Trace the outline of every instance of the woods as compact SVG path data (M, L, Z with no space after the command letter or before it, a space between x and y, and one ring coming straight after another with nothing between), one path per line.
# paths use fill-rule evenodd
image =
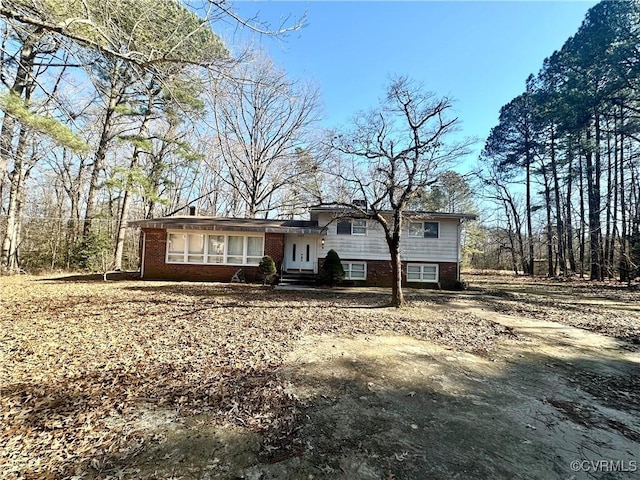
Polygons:
M539 273L551 276L577 274L597 281L613 277L625 282L637 276L640 262L640 226L638 136L638 39L639 3L630 2L601 2L590 10L577 33L547 59L538 74L527 79L525 92L501 108L499 122L488 137L481 159L481 179L488 197L502 205L496 232L501 238L499 248L509 255L508 263L513 271L528 274Z
M366 154L350 165L358 155L354 145L335 140L349 137L349 127L323 127L321 90L315 84L292 77L261 50L226 45L215 29L229 21L260 35L280 35L303 26L301 21L272 28L255 19L246 20L221 4L205 2L201 9L174 2L67 2L11 0L1 5L2 71L0 146L0 263L2 270L83 269L97 270L138 268L138 235L126 227L128 220L186 213L189 205L206 215L298 218L312 205L333 202L349 204L363 193L344 174L366 170ZM602 2L591 8L578 31L545 60L538 73L526 79L524 91L501 108L499 118L486 140L474 173L469 160L453 169L445 165L431 166L401 205L435 211L484 212L465 235L465 266L510 270L518 274L631 280L638 275L640 260L639 114L638 1ZM385 196L367 192L375 209L394 209L397 191ZM362 131L390 127L371 116ZM427 165L434 150L418 151L419 161ZM394 177L393 165L384 165L379 173ZM410 138L396 137L396 145Z
M281 172L304 142L304 129L316 119L318 104L314 89L288 79L285 73L271 66L255 52L236 48L231 52L214 29L221 22L234 23L259 35L281 35L300 26L298 22L271 28L256 19L246 20L222 4L204 2L199 9L172 1L54 2L45 0L32 2L4 1L1 9L2 69L0 148L0 204L1 268L7 271L82 268L94 270L137 268L137 235L125 228L130 218L146 218L179 212L195 200L211 214L253 215L270 210L261 204L274 205L273 193L285 195L293 172L279 178L272 186L276 161ZM255 108L254 127L272 136L249 139L250 147L243 150L246 130L233 131L233 122L241 109ZM274 122L289 122L287 129L274 129ZM240 151L247 152L245 164L237 162ZM243 196L247 185L253 188L248 198Z

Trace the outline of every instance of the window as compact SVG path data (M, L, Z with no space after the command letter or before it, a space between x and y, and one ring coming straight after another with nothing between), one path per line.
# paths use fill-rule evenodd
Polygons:
M225 237L222 235L208 235L208 252L207 263L217 263L219 264L224 263L224 255Z
M263 236L221 235L217 234L213 235L191 233L187 234L168 232L167 258L167 263L195 263L220 264L258 265L263 255L264 249Z
M343 268L345 272L345 280L366 280L366 263L350 263L342 263Z
M338 221L337 226L337 235L366 235L367 231L367 225L365 219L344 219Z
M182 234L172 234L170 233L168 237L168 243L167 262L184 262L184 256L186 245L186 235Z
M408 236L416 238L439 238L439 222L410 222L409 227Z
M243 262L244 236L227 236L227 262L225 263L242 264Z
M263 255L263 241L262 237L246 237L247 241L247 257L246 264L259 264Z
M355 235L366 235L366 220L362 219L354 219L352 223L352 234Z
M351 220L339 220L337 224L337 234L340 235L351 235Z
M438 282L438 265L431 264L408 264L406 273L408 282Z
M188 255L187 259L188 263L204 263L204 243L205 235L199 234L188 234Z

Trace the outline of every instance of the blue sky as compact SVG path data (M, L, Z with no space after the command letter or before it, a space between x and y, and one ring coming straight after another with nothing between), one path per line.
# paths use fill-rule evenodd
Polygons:
M374 107L391 75L405 75L423 82L428 90L453 98L455 113L461 121L461 134L480 138L472 157L477 155L490 130L497 122L500 107L523 91L526 77L539 70L544 59L561 47L568 37L575 33L589 8L597 3L593 1L547 1L528 2L506 1L413 1L409 2L369 1L341 2L337 1L283 2L245 1L235 3L236 11L245 16L257 16L276 25L287 16L298 17L306 12L307 26L300 31L291 34L283 41L266 37L256 40L292 77L315 81L321 90L324 104L324 127L337 127L346 124L357 111ZM464 164L471 166L476 158L469 158Z

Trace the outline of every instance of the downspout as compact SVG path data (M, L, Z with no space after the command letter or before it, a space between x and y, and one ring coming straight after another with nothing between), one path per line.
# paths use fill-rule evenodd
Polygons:
M143 229L142 232L142 243L141 254L140 275L140 279L144 278L145 255L146 249L146 233Z
M456 240L457 248L457 252L456 273L456 279L459 283L460 279L460 275L461 249L460 240L462 219L459 219L459 222L457 226L457 236Z

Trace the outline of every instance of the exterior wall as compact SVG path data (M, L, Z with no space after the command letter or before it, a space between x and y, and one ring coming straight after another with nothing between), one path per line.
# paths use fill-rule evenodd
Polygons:
M367 235L337 235L337 222L332 220L332 213L322 212L318 214L319 227L327 225L324 250L334 249L342 259L365 260L391 260L382 228L376 222L369 220L367 224ZM403 227L401 239L401 261L428 263L457 262L459 258L459 220L448 218L430 218L425 220L439 221L439 238L435 239L423 238L413 238L408 236L408 221Z
M143 279L167 280L210 281L229 282L234 274L240 269L244 270L246 282L260 281L258 266L219 265L191 264L166 264L167 234L166 229L144 229L145 237L143 267ZM272 256L278 268L282 264L284 245L284 235L276 233L265 233L264 254Z
M429 219L440 222L438 239L412 238L408 237L408 223L403 230L401 241L402 276L403 285L420 288L454 287L457 281L459 240L458 236L459 224L458 219L442 218ZM337 222L331 222L331 213L321 212L318 219L320 227L328 225L324 246L317 244L317 260L320 265L330 248L336 250L343 262L367 262L367 281L347 281L353 285L389 286L392 282L390 257L381 227L372 221L367 222L367 235L337 235ZM257 266L191 264L166 263L166 256L168 235L166 229L144 228L144 243L142 253L143 278L150 279L229 282L234 274L240 269L244 271L246 282L260 281ZM438 265L438 283L406 281L406 263L425 263ZM264 254L273 257L279 272L285 260L285 233L264 233Z
M406 268L407 262L402 262L402 282L403 286L415 288L443 288L447 289L456 287L457 277L457 263L453 262L428 262L439 266L439 280L437 283L421 282L406 282ZM344 280L346 285L352 284L358 286L378 286L387 287L392 285L392 266L390 261L366 260L366 272L367 277L365 281ZM341 257L341 262L363 261L359 259ZM413 261L408 263L414 263Z
M270 233L265 233L264 254L271 256L275 263L277 271L280 272L280 271L284 256L284 234Z

